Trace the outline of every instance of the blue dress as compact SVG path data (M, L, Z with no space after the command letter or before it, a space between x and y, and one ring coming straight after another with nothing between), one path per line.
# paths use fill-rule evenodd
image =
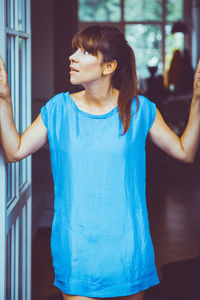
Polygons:
M89 297L113 297L130 295L160 283L155 265L154 250L150 234L146 200L146 156L145 147L147 134L154 121L156 113L156 105L143 96L139 96L139 111L132 117L129 130L125 135L121 135L123 127L119 117L118 106L106 114L94 115L80 110L68 92L58 94L47 102L41 109L41 117L47 129L54 183L54 216L52 224L51 241L51 251L55 276L54 285L65 293ZM136 112L136 98L132 98L132 115Z

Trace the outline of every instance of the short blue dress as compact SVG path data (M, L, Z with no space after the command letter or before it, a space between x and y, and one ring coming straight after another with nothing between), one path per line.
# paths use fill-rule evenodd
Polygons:
M58 287L64 293L89 297L113 297L130 295L153 286L159 283L155 262L154 251L150 234L146 200L146 155L145 148L147 134L154 121L156 113L156 105L143 96L139 96L139 109L135 115L136 99L132 98L132 107L130 128L125 135L121 135L123 127L119 117L118 106L106 114L96 115L80 110L68 92L58 94L48 101L41 109L41 117L47 129L54 183L54 214L51 235L51 252L55 275L54 286Z

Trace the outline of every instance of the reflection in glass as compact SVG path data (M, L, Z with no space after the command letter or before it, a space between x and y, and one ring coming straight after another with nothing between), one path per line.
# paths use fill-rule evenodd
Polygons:
M172 25L171 24L167 24L165 27L166 36L165 43L165 50L166 48L165 55L165 69L168 70L169 68L172 57L175 50L178 49L181 51L183 51L184 47L184 35L183 33L179 33L171 34Z
M15 37L8 34L7 33L6 40L6 65L8 76L8 80L11 93L11 97L13 101L13 114L15 118L15 104L14 106L15 98L15 82L14 78L15 74L15 51L14 53L15 47Z
M21 136L23 129L23 116L22 112L23 108L23 101L24 91L25 85L23 82L23 78L25 74L24 73L24 51L25 41L21 38L19 38L19 110L20 114L19 119L19 133Z
M6 299L11 299L11 273L12 275L11 268L11 229L10 229L7 234L6 237L6 242L7 242L6 247L7 251L6 249Z
M117 22L121 20L121 13L120 0L100 0L102 1L94 0L80 0L79 3L79 20L81 21L85 21L89 22L90 21L96 21L100 22L109 21Z
M9 85L11 90L12 90L11 81L11 39L10 35L7 35L6 42L6 56L7 60L6 61L6 65L8 76ZM12 196L12 185L9 183L11 183L12 175L12 166L9 162L7 165L7 179L8 177L7 184L7 199L10 199Z
M175 21L179 20L183 18L183 0L169 0L167 1L166 12L166 19L169 21Z
M26 1L24 0L19 0L18 13L18 25L19 31L26 31L26 12L25 14L26 10Z
M7 53L6 58L7 58L6 65L8 75L8 79L10 90L11 88L11 38L8 34L7 36L7 40L6 38L7 46L6 44L7 51L6 49Z
M131 47L132 47L135 54L136 58L137 73L139 78L144 78L149 76L148 66L151 65L151 66L156 65L158 66L158 72L161 73L162 71L162 62L161 53L162 43L161 45L162 38L161 25L145 25L141 24L133 25L125 25L125 32L126 38Z
M7 27L11 27L11 5L10 1L12 0L7 0L6 3L6 25Z
M153 0L155 1L143 0L140 1L136 0L125 0L124 3L124 17L125 21L140 21L157 20L161 20L162 16L162 0Z
M9 183L7 183L7 199L10 199L12 195L12 187L10 183L11 173L11 165L9 162L7 165L7 176Z
M26 125L26 113L27 109L26 104L26 71L25 66L26 66L25 62L26 56L26 40L22 38L19 38L19 88L19 134L21 135L25 129ZM19 162L19 186L21 186L26 180L25 171L27 162L25 161L27 160L23 160Z

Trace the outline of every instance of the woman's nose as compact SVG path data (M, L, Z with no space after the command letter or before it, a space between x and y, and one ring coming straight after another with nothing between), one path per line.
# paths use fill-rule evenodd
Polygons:
M73 54L69 56L69 60L75 62L79 61L78 60L76 53L77 52L73 53Z

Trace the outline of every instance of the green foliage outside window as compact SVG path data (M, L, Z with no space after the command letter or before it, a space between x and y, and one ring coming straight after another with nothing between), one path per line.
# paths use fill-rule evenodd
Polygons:
M141 1L135 0L125 0L124 3L124 17L125 21L148 21L152 20L156 21L159 20L159 22L162 18L162 0L155 0L151 1L147 0L139 0Z
M121 13L120 0L79 0L79 21L104 22L104 21L119 22L121 19ZM162 0L124 0L124 21L162 21ZM169 21L174 21L182 19L183 0L167 0L166 5L166 19Z
M183 51L184 47L184 37L183 33L179 33L171 34L172 25L171 24L167 24L165 28L166 33L165 46L165 66L166 70L168 70L170 66L170 64L173 54L176 49Z
M130 24L131 25L126 25L126 32L125 30L127 40L134 51L136 58L136 62L138 77L145 77L149 76L148 67L154 65L158 65L158 69L162 70L161 45L162 38L161 27L160 25L148 25L138 24L134 25Z
M183 18L183 0L167 0L166 7L166 17L167 21L175 21L179 20Z
M119 22L121 19L121 13L120 0L79 0L79 20L81 21L94 22L106 22L104 21Z

